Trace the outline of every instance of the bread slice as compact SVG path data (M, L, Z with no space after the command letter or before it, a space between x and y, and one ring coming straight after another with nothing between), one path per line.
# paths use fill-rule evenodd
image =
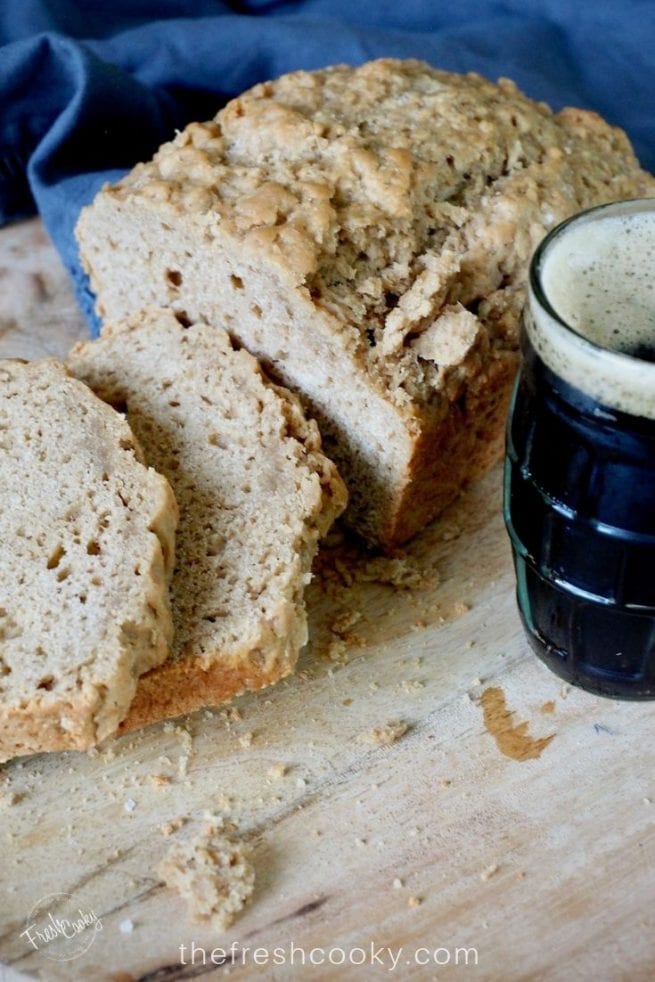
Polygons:
M619 198L655 194L655 182L639 168L626 136L592 113L568 108L557 114L523 96L508 79L493 84L478 76L442 73L421 62L387 59L353 68L343 65L314 72L296 72L257 86L228 104L207 124L192 124L116 185L106 187L81 215L77 231L83 264L89 273L100 317L117 318L149 302L171 307L192 319L226 322L231 335L263 361L272 376L299 392L319 423L326 451L337 463L351 494L347 519L368 539L389 545L403 541L439 512L466 482L484 470L502 451L506 406L518 356L518 327L529 256L539 240L555 223L583 207Z
M111 404L125 406L130 424L142 444L149 463L171 480L180 509L175 571L171 588L175 636L172 660L143 677L123 729L127 729L205 706L221 703L244 689L258 689L289 674L308 635L303 597L318 541L345 505L345 490L333 464L322 455L317 425L305 418L296 398L265 380L253 356L234 349L226 332L217 326L181 324L170 310L148 309L123 322L106 325L101 340L77 345L70 355L71 370Z
M0 678L0 760L30 752L87 748L115 732L133 699L138 676L167 658L172 629L167 593L172 564L177 508L168 482L143 464L141 451L126 421L54 360L31 362L0 360Z

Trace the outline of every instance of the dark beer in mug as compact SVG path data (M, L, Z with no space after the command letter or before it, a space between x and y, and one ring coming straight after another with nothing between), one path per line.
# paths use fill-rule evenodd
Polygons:
M508 420L504 506L505 520L513 547L519 609L529 641L540 658L561 677L594 693L617 698L655 699L655 199L603 205L566 221L547 236L532 259L528 297L522 324L523 359Z

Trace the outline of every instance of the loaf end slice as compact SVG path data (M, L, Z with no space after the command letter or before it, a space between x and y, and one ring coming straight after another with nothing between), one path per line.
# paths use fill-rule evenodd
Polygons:
M172 659L142 678L123 730L228 700L243 690L256 690L289 675L308 636L303 595L319 540L346 505L345 489L333 464L322 454L317 424L306 419L297 398L266 380L253 356L235 348L220 324L182 324L171 311L152 308L105 327L101 340L78 345L69 356L71 369L109 403L125 405L129 421L142 445L149 463L171 480L180 509L175 572L171 586L175 636Z
M138 677L166 659L173 630L168 601L168 582L172 569L177 507L168 481L143 464L142 453L125 419L105 404L55 360L28 362L0 360L0 584L0 760L32 752L87 748L115 732L134 696Z

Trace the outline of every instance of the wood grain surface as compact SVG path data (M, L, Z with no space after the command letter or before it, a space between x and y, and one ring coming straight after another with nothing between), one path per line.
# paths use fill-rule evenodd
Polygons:
M349 542L336 536L322 555L308 598L312 637L295 677L260 695L238 699L231 710L215 709L119 739L97 753L45 755L8 763L0 772L1 855L0 978L170 982L183 979L294 979L649 980L655 977L653 706L601 700L564 686L528 652L515 610L511 561L500 512L500 468L495 469L412 544L399 568L411 574L405 588L378 582L381 569ZM0 356L62 355L85 330L55 253L36 220L0 232ZM173 840L197 835L213 814L232 821L252 849L257 883L252 901L227 932L189 921L184 900L164 887L155 869ZM101 923L72 941L61 937L33 948L23 933L30 921L70 909L71 904ZM408 730L391 746L376 744L371 731L400 720ZM167 838L161 827L179 817L185 822ZM190 965L189 944L205 948Z

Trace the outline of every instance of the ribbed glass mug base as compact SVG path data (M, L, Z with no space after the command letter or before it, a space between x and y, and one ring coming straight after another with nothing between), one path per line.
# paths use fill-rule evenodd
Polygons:
M651 674L655 651L655 617L609 607L573 596L545 579L520 556L515 555L518 609L527 639L533 651L547 667L566 682L595 695L617 699L638 701L655 699L655 679Z

